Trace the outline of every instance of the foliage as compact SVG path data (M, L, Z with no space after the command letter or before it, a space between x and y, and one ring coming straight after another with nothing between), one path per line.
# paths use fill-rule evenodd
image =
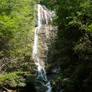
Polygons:
M54 66L59 67L60 67L59 73L61 73L58 75L60 79L61 77L61 82L59 79L58 82L62 87L64 90L64 92L87 92L85 91L92 92L89 90L92 90L90 85L91 85L90 83L92 76L90 69L92 69L90 66L92 66L92 62L91 64L92 59L91 54L92 56L92 1L90 0L53 0L55 1L49 0L45 0L46 5L51 9L55 11L56 15L55 22L54 24L58 27L57 35L57 39L51 43L55 46L50 45L52 46L49 48L49 56L48 60L49 62L52 66L53 67L53 63L55 64ZM50 48L53 48L54 52L53 53L55 54L51 54L52 49L50 50ZM58 79L57 77L56 81ZM85 82L86 81L88 82Z
M13 61L15 58L17 62L18 61L22 61L21 62L26 60L28 63L28 61L32 61L32 52L33 36L33 29L35 25L34 25L36 18L35 14L36 10L35 4L36 6L36 1L28 0L0 0L0 29L0 51L2 54L0 55L1 59L0 63L2 60L2 58L7 58Z
M26 85L25 83L25 79L22 77L28 73L24 72L12 72L14 73L9 73L4 75L0 75L0 86L4 86L17 87L19 86L22 87Z
M33 31L35 26L36 16L36 0L0 0L0 73L8 73L4 75L0 75L0 84L3 85L19 86L18 85L24 86L26 84L22 84L22 77L18 76L19 73L14 73L17 71L28 72L32 73L34 65L33 62L32 58L32 54L33 36ZM20 74L22 74L21 72Z

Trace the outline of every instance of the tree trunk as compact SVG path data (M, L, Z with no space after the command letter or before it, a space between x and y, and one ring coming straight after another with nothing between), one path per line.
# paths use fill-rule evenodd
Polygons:
M4 89L8 92L16 92L16 90L11 90L4 87L2 88Z

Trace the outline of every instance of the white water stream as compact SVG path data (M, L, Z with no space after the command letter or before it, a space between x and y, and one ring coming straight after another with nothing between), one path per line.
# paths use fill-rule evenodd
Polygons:
M40 78L46 82L47 83L43 83L42 81L42 85L48 88L46 91L47 92L51 92L52 88L51 87L50 81L48 81L46 73L45 66L42 66L40 63L40 58L38 56L38 34L42 26L43 25L45 25L43 24L48 25L48 22L52 20L51 17L51 15L49 11L48 11L39 4L37 5L38 11L38 15L37 13L38 21L38 25L35 30L34 40L33 51L33 58L35 63L37 67L37 79L41 79ZM48 38L48 33L49 35L48 31L49 31L47 26L46 26L44 30L43 31L45 30L46 38Z

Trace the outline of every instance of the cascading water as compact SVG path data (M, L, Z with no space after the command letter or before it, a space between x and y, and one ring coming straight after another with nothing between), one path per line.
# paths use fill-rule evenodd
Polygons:
M51 87L50 80L49 82L46 75L45 66L41 65L40 63L40 59L38 55L38 34L41 29L41 28L43 25L44 24L48 24L49 21L51 21L51 16L50 12L45 10L40 4L37 5L38 9L38 15L37 13L38 21L38 25L35 30L34 42L33 49L33 58L35 63L37 67L37 79L41 79L45 81L45 84L43 81L41 84L49 89L45 92L51 92L52 88ZM46 26L44 30L45 30L46 37L48 38L48 29Z

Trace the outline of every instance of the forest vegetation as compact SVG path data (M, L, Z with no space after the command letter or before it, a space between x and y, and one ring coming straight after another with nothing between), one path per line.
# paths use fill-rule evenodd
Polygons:
M60 88L63 89L63 92L91 92L92 90L92 69L92 1L90 0L42 0L41 3L46 5L47 7L53 11L55 11L56 16L53 19L53 23L56 27L57 25L57 37L53 40L49 49L48 61L50 65L49 66L53 68L54 67L56 66L58 70L59 73L56 79L54 86L56 90L57 86L58 84ZM51 68L50 69L51 71Z
M32 58L32 50L33 40L34 34L33 36L33 31L35 27L36 15L36 1L34 0L0 0L0 87L4 86L11 87L19 87L17 86L24 87L26 85L25 82L25 76L26 76L33 73L32 67L34 67L34 64Z
M92 90L92 0L39 0L39 3L46 6L48 9L55 12L55 16L53 18L52 25L57 27L57 31L56 29L57 36L53 39L51 39L48 51L48 70L46 71L50 72L53 68L56 68L58 72L57 76L54 80L52 77L52 84L53 92L59 92L60 88L64 92L91 92ZM33 32L37 23L36 24L37 20L36 14L37 12L36 5L38 2L38 0L0 0L0 88L3 87L12 87L10 88L24 87L29 84L32 83L32 87L35 83L35 75L34 77L35 72L34 70L35 66L32 58L32 54L34 34Z

